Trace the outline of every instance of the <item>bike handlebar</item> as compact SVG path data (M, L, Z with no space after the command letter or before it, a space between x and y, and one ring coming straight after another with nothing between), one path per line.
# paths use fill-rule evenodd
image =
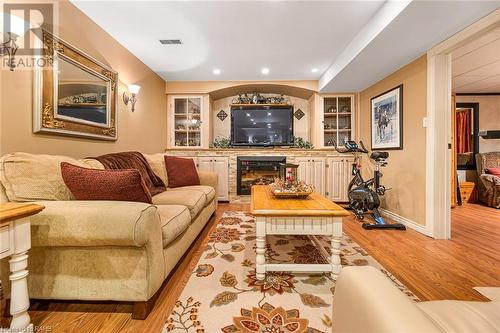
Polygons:
M368 151L365 147L362 141L358 141L360 142L361 149L354 141L350 141L345 143L345 148L338 148L336 144L337 143L334 143L335 149L337 152L342 153L368 153ZM348 143L351 143L351 146L350 144Z

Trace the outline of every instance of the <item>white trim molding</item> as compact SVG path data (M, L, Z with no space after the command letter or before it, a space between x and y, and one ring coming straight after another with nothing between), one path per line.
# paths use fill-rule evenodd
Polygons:
M431 49L427 53L427 117L426 152L426 229L431 237L438 239L451 239L451 188L450 183L451 177L450 173L451 167L451 151L449 147L451 140L451 95L452 91L451 82L451 53L458 48L474 39L479 37L500 26L500 8L487 16L449 38Z
M411 229L412 229L427 236L432 237L431 233L426 226L427 225L422 225L415 222L411 220L401 216L383 208L379 208L380 213L384 216L389 218L398 223L400 223Z

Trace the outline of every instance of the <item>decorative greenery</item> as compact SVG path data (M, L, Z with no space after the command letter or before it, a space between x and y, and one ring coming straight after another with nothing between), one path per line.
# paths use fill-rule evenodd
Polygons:
M216 148L231 148L231 142L230 138L222 137L217 137L219 138L215 138L212 144L213 147Z
M310 142L306 140L301 137L294 137L293 143L293 147L304 149L313 149L314 147Z

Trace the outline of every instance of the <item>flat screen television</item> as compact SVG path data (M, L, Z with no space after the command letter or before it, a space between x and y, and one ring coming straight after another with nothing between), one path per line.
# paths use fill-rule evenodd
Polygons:
M256 106L233 106L231 109L231 142L233 146L268 146L293 145L293 106Z

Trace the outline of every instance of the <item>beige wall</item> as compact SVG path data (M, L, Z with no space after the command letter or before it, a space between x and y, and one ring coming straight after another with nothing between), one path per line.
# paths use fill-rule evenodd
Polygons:
M479 103L479 130L500 130L500 95L490 96L456 96L456 103ZM479 152L483 152L500 151L500 139L484 139L480 137L479 140Z
M425 155L426 151L425 140L425 129L422 125L423 119L426 115L426 78L427 65L426 57L422 56L404 67L368 88L360 93L360 139L370 148L370 99L403 83L403 150L389 150L390 154L387 167L383 168L382 184L391 189L387 191L382 203L383 207L396 214L419 224L425 225ZM365 175L368 176L368 170L373 173L373 166L364 158Z
M32 134L32 71L19 69L13 72L1 70L0 77L0 154L21 151L35 153L63 154L76 157L93 156L105 153L128 150L138 150L144 152L159 152L166 148L166 108L165 81L156 74L69 2L61 1L59 5L59 36L64 40L111 67L119 73L118 105L117 112L118 140L114 142L100 141L49 135ZM139 84L141 88L134 114L122 103L122 95L126 88L126 84Z

